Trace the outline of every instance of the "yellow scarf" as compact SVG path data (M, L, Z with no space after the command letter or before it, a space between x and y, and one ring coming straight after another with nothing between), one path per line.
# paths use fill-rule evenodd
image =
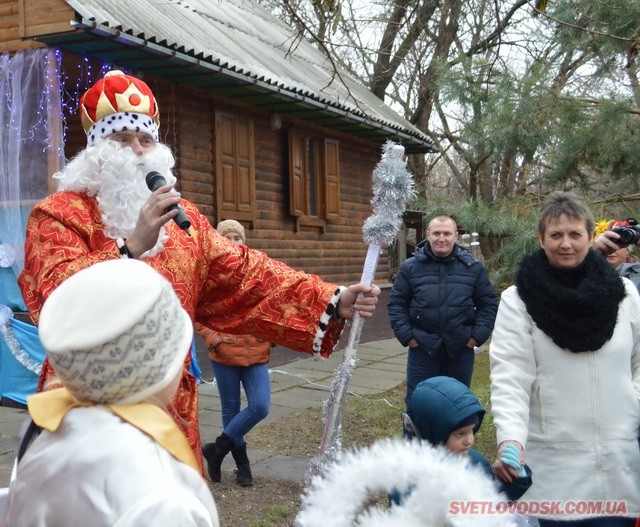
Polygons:
M200 469L188 441L170 416L161 408L153 404L144 402L130 405L103 405L124 421L144 432L162 446L178 460L192 467L200 474ZM75 407L84 407L97 405L91 402L79 402L65 387L44 392L27 397L28 410L34 422L41 427L52 432L56 431L67 412Z

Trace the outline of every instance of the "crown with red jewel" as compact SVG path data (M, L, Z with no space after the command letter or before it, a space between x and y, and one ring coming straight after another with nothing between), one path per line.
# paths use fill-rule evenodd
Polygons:
M104 77L84 93L80 100L79 109L84 130L87 135L88 144L93 145L97 139L106 137L111 134L123 131L133 131L147 133L158 143L159 112L156 100L148 85L141 80L126 74L118 70L113 70L106 73Z

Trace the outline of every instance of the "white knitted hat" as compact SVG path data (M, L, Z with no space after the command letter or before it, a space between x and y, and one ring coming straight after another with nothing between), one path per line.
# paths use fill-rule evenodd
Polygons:
M51 363L63 383L78 400L107 404L133 404L157 393L171 382L182 367L193 336L193 327L190 317L182 307L170 283L147 264L134 259L118 259L98 263L77 273L66 280L49 296L42 309L39 322L39 335Z

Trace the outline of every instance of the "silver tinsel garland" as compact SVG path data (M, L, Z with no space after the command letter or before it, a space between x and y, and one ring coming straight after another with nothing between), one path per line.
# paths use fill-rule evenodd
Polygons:
M404 148L388 140L383 147L383 154L381 160L373 170L373 197L371 201L373 209L373 215L366 220L363 227L363 235L365 242L382 246L389 246L393 243L402 224L402 217L406 207L406 203L415 196L415 187L412 174L408 171L404 157Z
M369 244L360 283L369 285L373 283L381 247L392 245L402 225L402 218L407 200L411 199L415 194L413 177L406 167L403 147L388 140L383 147L382 159L373 170L373 197L371 201L373 213L365 222L363 228L363 239ZM310 476L322 474L339 461L342 454L340 414L346 397L348 384L356 363L357 351L363 323L363 319L356 313L353 319L342 362L337 369L331 387L329 396L324 405L324 418L325 426L320 449L320 456L311 462Z
M326 424L331 421L331 413L337 408L341 408L344 403L344 399L346 395L348 383L356 364L356 357L353 355L344 358L336 369L335 375L332 382L328 398L323 402L323 419ZM310 469L307 475L307 482L310 482L313 475L325 473L330 467L339 461L342 455L342 426L339 418L334 427L327 431L321 446L323 450L323 455L312 459L310 463Z
M42 364L29 355L21 346L16 337L8 319L4 324L0 325L0 331L11 353L21 365L31 372L37 375L40 375Z

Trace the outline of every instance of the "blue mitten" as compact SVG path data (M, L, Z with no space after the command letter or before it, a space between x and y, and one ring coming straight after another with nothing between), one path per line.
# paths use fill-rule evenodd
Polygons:
M524 467L519 460L519 451L517 447L513 444L509 444L502 450L501 457L501 461L506 464L515 469L517 477L526 477L526 471Z

